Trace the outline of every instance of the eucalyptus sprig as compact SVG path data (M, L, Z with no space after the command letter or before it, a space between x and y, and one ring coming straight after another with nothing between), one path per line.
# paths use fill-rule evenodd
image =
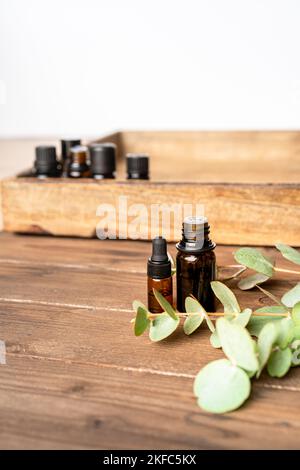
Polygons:
M186 335L191 335L205 323L211 332L210 341L213 347L222 349L226 358L213 361L200 370L194 381L194 391L198 405L209 412L222 413L235 410L247 400L251 391L251 378L258 379L265 368L270 376L279 378L285 376L291 367L300 366L300 283L284 294L280 299L259 285L272 277L275 271L300 274L300 272L276 267L274 261L254 248L241 248L235 254L235 258L242 266L241 272L248 268L257 272L239 282L239 288L246 289L257 287L276 305L265 306L254 311L250 308L241 308L235 294L221 281L211 281L212 290L223 306L224 312L206 312L202 305L192 295L185 299L185 313L179 312L157 291L153 289L155 297L162 308L163 312L158 314L151 313L140 301L134 301L132 306L137 315L133 318L135 336L140 336L148 329L150 339L155 342L163 340L174 333L183 319L183 330ZM278 244L277 248L286 259L300 265L300 252L286 245Z
M296 270L282 268L275 265L275 260L265 255L260 251L258 249L245 247L238 250L234 253L235 260L247 269L248 268L256 272L253 274L240 280L237 286L242 290L247 290L252 288L269 280L277 272L281 272L300 275L300 271ZM300 265L300 253L290 246L280 243L275 246L280 252L284 258L295 264Z
M139 336L148 330L151 341L156 342L166 339L178 328L181 319L184 319L183 328L185 334L189 335L195 332L204 322L211 332L211 342L214 347L221 347L227 358L214 361L205 366L196 376L194 384L194 392L197 398L197 403L205 410L215 413L222 413L234 410L243 404L250 394L251 388L250 378L254 377L258 378L265 367L271 377L283 377L291 367L300 364L300 301L291 308L284 306L275 306L265 307L254 312L249 308L241 309L233 292L225 284L214 280L211 284L215 294L223 304L224 312L206 312L202 305L192 296L187 297L185 303L186 313L177 312L169 302L157 291L153 289L155 297L164 311L158 314L153 314L139 301L134 301L132 306L137 316L133 319L135 336ZM255 341L252 336L258 336Z

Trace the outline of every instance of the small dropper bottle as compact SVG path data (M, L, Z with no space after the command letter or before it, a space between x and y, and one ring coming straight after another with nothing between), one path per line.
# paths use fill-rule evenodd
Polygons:
M161 313L163 310L157 301L154 295L153 288L154 288L162 294L171 305L173 302L173 291L172 287L171 264L167 251L167 245L166 240L162 237L157 237L152 240L152 254L148 261L147 271L148 279L148 308L151 313Z

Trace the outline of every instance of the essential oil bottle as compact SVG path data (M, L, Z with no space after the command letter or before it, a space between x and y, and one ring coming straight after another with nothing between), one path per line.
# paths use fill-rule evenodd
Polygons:
M115 178L116 166L116 148L115 144L107 142L108 143L94 143L89 146L89 150L91 170L91 176L95 179L111 179Z
M162 294L170 304L173 304L173 291L172 286L171 263L167 251L167 245L166 240L162 237L157 237L152 240L152 254L148 261L147 271L148 279L148 308L151 313L161 313L163 310L157 301L154 295L153 288L154 288Z
M62 139L61 142L61 164L63 169L62 170L62 176L67 178L68 174L68 166L70 161L71 155L71 148L76 146L80 146L81 144L81 140L79 139Z
M35 174L38 178L57 177L61 176L61 164L57 161L56 150L55 146L39 146L35 148L35 155L34 170Z
M136 154L130 153L126 155L127 177L127 179L136 179L149 180L149 156L144 154Z
M212 290L210 284L216 277L216 259L214 251L216 244L209 239L210 228L206 217L195 217L191 216L184 219L182 233L182 239L176 246L178 252L176 260L177 294L177 309L183 313L185 310L185 301L186 297L192 294L201 304L207 312L211 312L215 311L215 298Z
M71 148L70 153L70 159L68 163L67 176L73 178L84 178L90 175L89 167L87 163L87 146L76 146Z

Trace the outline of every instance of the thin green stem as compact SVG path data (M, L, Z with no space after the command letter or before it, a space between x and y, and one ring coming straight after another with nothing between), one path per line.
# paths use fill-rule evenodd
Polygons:
M286 313L282 313L260 312L253 312L251 316L262 317L268 316L273 317L286 317L290 314ZM198 312L188 313L186 313L176 312L179 318L186 318L187 316L200 315ZM207 315L211 317L224 317L225 314L222 312L207 312ZM152 313L151 312L148 316L149 320L153 320L161 315L161 313L156 314ZM229 315L236 316L236 313L226 313L226 315ZM133 323L136 320L132 318L131 322Z

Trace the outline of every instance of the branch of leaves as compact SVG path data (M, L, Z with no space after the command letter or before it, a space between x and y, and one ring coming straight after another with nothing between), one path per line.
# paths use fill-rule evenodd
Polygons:
M187 313L183 313L177 312L169 302L164 298L162 294L155 289L153 289L154 294L164 313L156 314L151 313L138 299L133 302L133 309L136 313L136 318L133 319L135 336L139 336L149 329L149 336L151 340L155 342L160 341L168 337L176 330L179 325L181 316L185 319L183 329L186 335L192 334L200 327L204 320L212 334L211 341L214 347L219 347L215 326L210 316L216 316L223 315L222 313L212 312L208 313L196 299L192 296L188 296L185 300L185 309ZM242 313L236 298L232 291L224 284L218 281L213 281L211 284L216 296L223 302L225 315L231 320L236 323L246 326L252 314L252 309L245 309Z
M295 274L300 274L300 271L290 270L292 269L286 269L275 266L275 260L262 254L260 251L255 248L249 248L245 247L236 251L234 255L236 261L246 268L256 271L255 273L240 280L237 286L242 290L247 290L265 282L273 276L275 272L283 272ZM293 248L287 245L279 243L275 246L281 253L283 257L295 264L300 265L300 253Z
M222 413L234 410L241 406L250 395L251 387L250 377L258 378L265 367L271 377L283 377L292 366L300 365L300 302L293 308L291 316L283 318L278 321L268 321L261 330L255 342L248 330L240 324L234 323L225 317L216 320L216 332L224 353L227 359L216 360L205 366L198 374L194 382L194 393L197 398L199 406L208 411L215 413Z
M135 320L135 333L138 337L150 327L149 336L152 341L159 341L171 335L179 325L180 316L185 316L184 331L187 335L191 334L200 327L204 318L211 332L211 344L215 347L221 347L227 359L216 360L205 366L197 375L194 384L194 392L197 398L199 406L208 411L215 413L222 413L234 410L243 404L250 394L251 388L250 378L256 376L258 379L264 367L272 377L283 377L291 367L300 364L300 301L291 308L283 306L264 307L252 313L251 309L246 309L242 311L234 294L227 286L218 281L214 281L210 284L216 296L224 306L224 313L222 318L217 319L216 325L210 320L209 315L195 298L187 297L185 305L187 313L183 314L175 311L159 292L154 291L156 298L164 310L162 314L154 315L147 311L146 307L138 301L133 302L133 306L137 313ZM250 335L259 337L254 340Z

